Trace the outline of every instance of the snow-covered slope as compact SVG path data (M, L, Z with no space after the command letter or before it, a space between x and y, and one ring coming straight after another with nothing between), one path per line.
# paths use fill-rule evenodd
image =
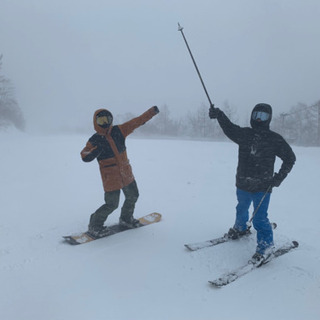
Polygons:
M32 136L20 134L1 133L0 178L1 197L0 244L0 318L6 320L74 320L132 320L198 320L265 319L320 320L320 250L319 239L320 217L319 206L320 148L293 147L298 160L288 178L272 195L269 213L270 219L279 225L275 233L276 245L293 239L300 242L299 248L221 289L213 289L207 281L246 262L255 251L255 238L225 244L195 252L187 252L183 243L205 240L222 235L233 224L236 201L234 181L237 161L237 146L228 142L213 142L135 139L127 139L128 153L140 191L140 197L134 214L138 217L154 211L162 212L163 220L159 223L80 246L71 246L62 242L62 236L87 229L89 216L103 201L103 192L97 163L82 163L79 153L89 137L81 136ZM119 216L119 209L108 218L107 224L116 222Z

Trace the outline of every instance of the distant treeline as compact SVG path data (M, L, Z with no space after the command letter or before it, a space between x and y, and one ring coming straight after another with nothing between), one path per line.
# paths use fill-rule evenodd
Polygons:
M165 105L160 108L160 112L158 116L137 130L136 135L160 136L173 137L196 139L221 140L227 140L216 120L211 120L208 116L208 106L202 105L191 112L177 119L171 118L169 107ZM309 106L300 103L290 109L287 113L283 113L279 115L273 115L273 119L271 123L271 130L275 131L283 135L288 142L298 145L307 146L320 146L320 100ZM231 120L233 122L241 126L250 126L248 118L247 123L240 123L238 114L236 108L232 107L226 102L221 108ZM129 113L117 117L120 123L124 122L136 116L135 114Z
M25 126L25 121L21 110L15 98L14 93L14 89L9 79L2 75L2 55L0 55L0 128L6 127L13 126L20 130L24 130Z
M203 104L191 112L189 112L178 119L173 118L167 105L160 106L160 113L154 119L143 126L133 134L153 137L157 136L193 139L227 140L216 120L211 120L208 116L208 106ZM312 105L307 105L300 103L293 107L285 113L278 115L274 115L271 124L271 129L283 135L288 142L299 145L308 146L320 146L320 100ZM14 89L9 79L2 75L2 55L0 55L0 129L9 126L14 126L20 130L24 130L25 126L25 121L22 112L14 95ZM230 119L233 122L241 126L249 126L249 118L246 123L240 123L238 113L236 108L231 106L226 101L221 108ZM116 116L118 123L122 123L138 115L131 113L121 114ZM82 132L84 127L76 131Z

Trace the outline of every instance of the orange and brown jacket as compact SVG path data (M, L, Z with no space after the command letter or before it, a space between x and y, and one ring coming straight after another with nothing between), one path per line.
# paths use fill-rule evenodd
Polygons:
M108 128L101 128L96 122L96 115L106 109L100 109L95 112L93 118L95 133L88 141L85 147L81 152L82 161L89 162L96 158L99 164L102 181L105 192L119 190L128 185L135 180L127 155L125 142L125 138L134 131L134 130L148 121L157 113L154 107L152 107L141 115L120 125L111 126Z

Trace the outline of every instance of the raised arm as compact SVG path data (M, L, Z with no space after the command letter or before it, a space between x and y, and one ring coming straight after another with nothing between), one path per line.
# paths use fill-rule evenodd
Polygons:
M148 121L154 116L159 113L159 110L157 106L153 106L141 115L128 121L123 124L119 125L119 127L122 133L125 137L132 133L135 129L139 127Z

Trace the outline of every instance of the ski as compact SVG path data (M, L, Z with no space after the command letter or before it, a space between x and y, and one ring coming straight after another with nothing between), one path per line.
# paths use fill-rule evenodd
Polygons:
M195 243L187 244L185 244L185 247L191 251L195 251L201 249L217 245L231 240L226 233L224 236L213 239Z
M235 241L235 240L228 237L228 234L224 234L224 236L223 236L209 240L194 243L186 244L185 245L186 248L191 251L196 251L205 248L213 246L230 241ZM246 238L252 234L250 233L249 233L236 240L243 239L241 238ZM273 229L276 229L277 225L276 223L271 223Z
M248 261L248 263L240 267L235 269L232 271L226 273L217 279L212 281L209 281L210 284L217 288L219 288L233 282L239 278L247 274L253 270L262 266L268 263L274 259L285 254L289 252L293 249L298 247L299 243L296 241L292 241L292 242L285 244L280 247L269 257L265 261L257 263L253 263L252 261Z

